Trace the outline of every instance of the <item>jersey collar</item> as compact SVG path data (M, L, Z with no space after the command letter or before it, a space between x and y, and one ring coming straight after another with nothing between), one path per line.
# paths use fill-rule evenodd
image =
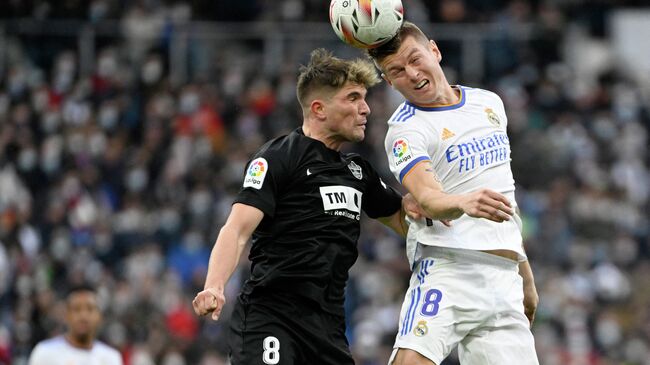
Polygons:
M453 104L442 105L430 107L425 107L416 105L406 100L406 104L420 110L427 111L443 111L452 110L460 108L464 105L466 101L466 97L465 88L461 86L457 86L460 90L461 94L460 100Z

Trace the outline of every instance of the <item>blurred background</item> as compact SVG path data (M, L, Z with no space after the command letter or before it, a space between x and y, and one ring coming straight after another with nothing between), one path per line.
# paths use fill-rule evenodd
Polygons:
M310 50L324 46L340 57L363 57L362 52L340 43L329 25L327 0L138 0L5 0L0 3L0 364L24 364L35 343L63 331L61 295L69 285L86 281L98 286L105 319L100 338L120 350L127 365L226 365L225 336L231 306L217 323L194 316L190 301L203 285L209 252L241 183L246 161L263 142L298 127L302 121L294 90L299 65L307 62ZM541 299L534 330L541 365L650 365L650 183L648 137L650 116L650 3L640 0L403 0L406 18L418 24L439 44L449 82L497 91L506 104L518 200L524 220L524 235ZM410 274L401 239L365 218L358 262L352 269L346 304L349 341L359 365L386 364L396 332L400 307ZM402 99L384 83L370 91L369 102L372 112L365 142L349 148L368 157L393 186L399 186L388 170L382 143L387 119ZM228 302L232 304L250 267L244 258L228 286ZM444 365L459 364L453 354Z

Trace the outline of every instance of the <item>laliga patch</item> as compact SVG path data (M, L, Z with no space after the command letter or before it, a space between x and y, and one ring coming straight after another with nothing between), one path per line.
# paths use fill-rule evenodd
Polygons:
M393 142L392 149L392 160L395 167L399 167L404 165L414 158L413 157L408 140L405 138L398 138Z
M251 187L259 190L262 186L266 175L268 171L268 163L265 159L260 157L252 161L249 166L244 180L243 187Z

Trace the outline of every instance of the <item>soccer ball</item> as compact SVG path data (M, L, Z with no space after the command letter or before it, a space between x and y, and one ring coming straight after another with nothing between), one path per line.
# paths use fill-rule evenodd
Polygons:
M401 0L331 0L329 16L331 25L339 38L350 45L364 49L375 48L387 42L396 35L403 22L403 8Z

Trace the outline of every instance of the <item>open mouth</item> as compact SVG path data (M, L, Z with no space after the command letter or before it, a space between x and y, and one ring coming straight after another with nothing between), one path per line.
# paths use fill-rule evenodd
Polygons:
M429 84L429 81L425 79L421 81L416 85L415 89L418 90L422 89L424 87Z

